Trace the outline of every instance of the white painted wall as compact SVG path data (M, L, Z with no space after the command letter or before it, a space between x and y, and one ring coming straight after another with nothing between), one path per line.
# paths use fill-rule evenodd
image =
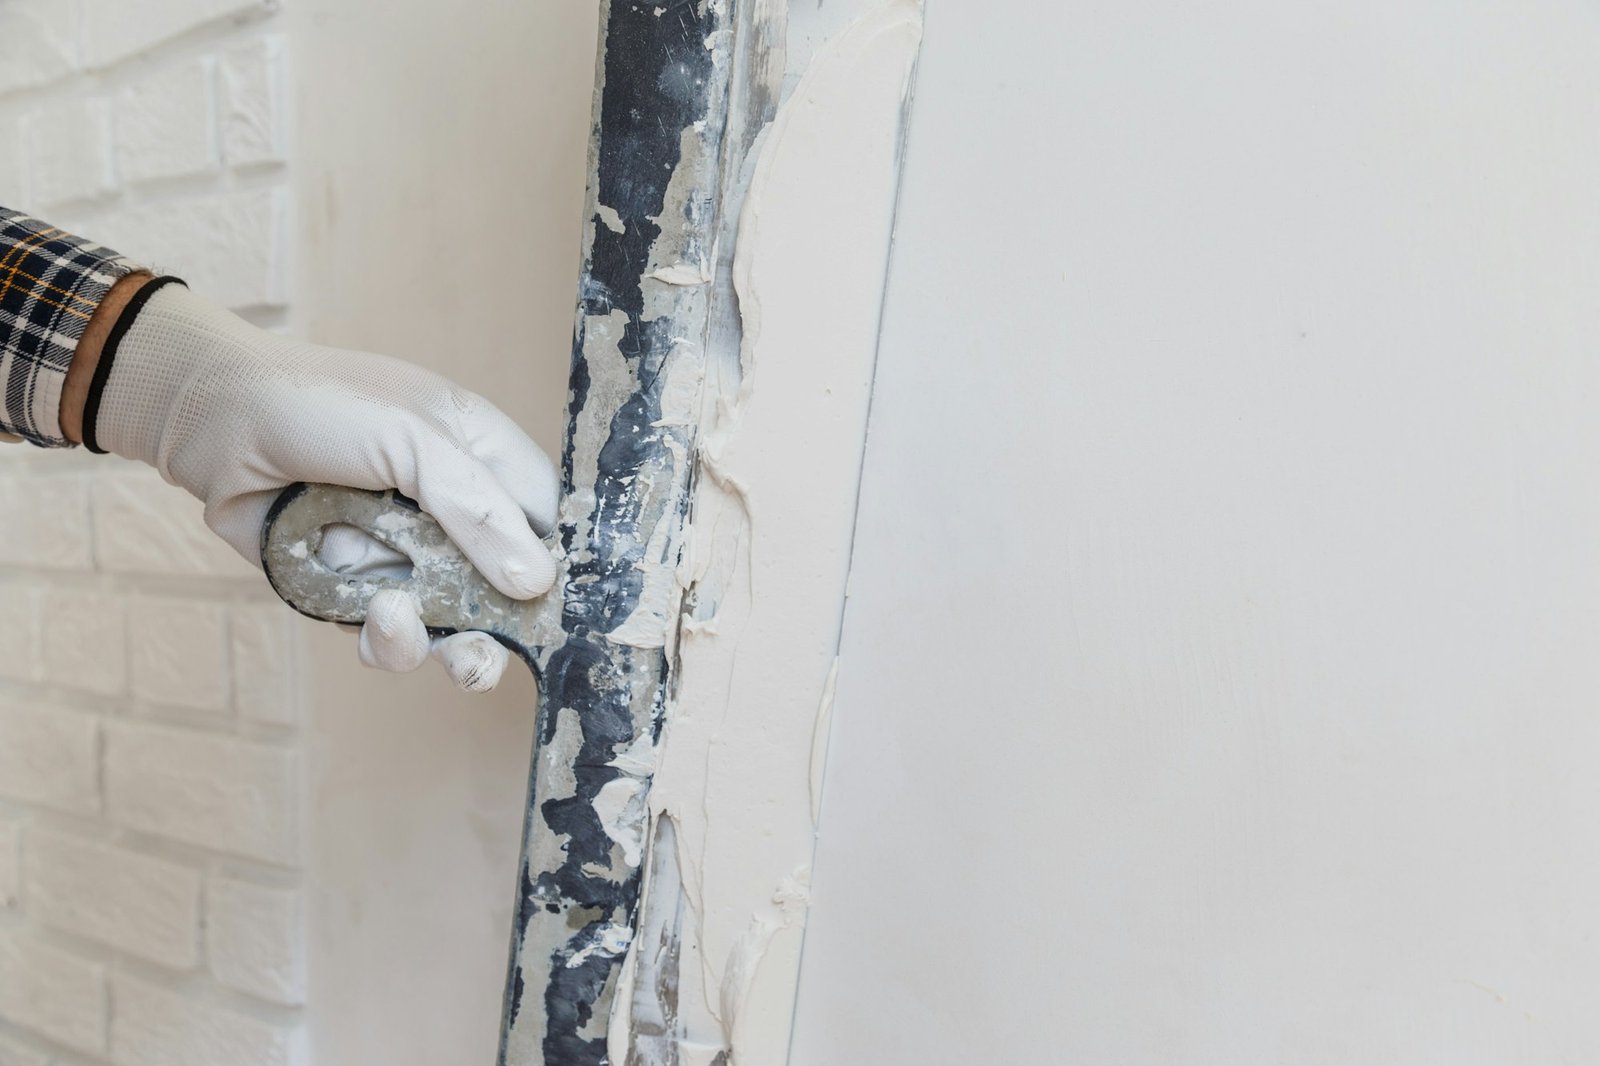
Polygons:
M1600 398L1600 11L1582 2L1292 5L1044 4L930 4L869 441L793 1055L793 1066L938 1066L962 1063L1582 1063L1600 1055L1600 850L1599 586L1596 398Z
M432 367L495 400L555 455L560 441L576 288L597 18L597 4L476 0L468 6L411 0L297 0L284 11L296 51L297 307L305 307L304 332L320 341L391 353ZM536 699L528 672L513 663L500 690L484 698L457 694L437 668L398 678L359 668L348 640L331 636L313 643L308 857L312 1039L318 1062L347 1066L434 1066L494 1061Z

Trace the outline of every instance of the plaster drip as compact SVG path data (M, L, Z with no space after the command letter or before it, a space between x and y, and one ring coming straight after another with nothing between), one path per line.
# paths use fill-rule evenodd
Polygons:
M739 107L732 108L725 152L743 136L757 150L730 263L719 256L719 277L736 289L741 343L707 351L690 529L675 581L683 604L661 761L647 801L654 831L641 924L655 932L640 936L617 1001L632 1014L610 1026L609 1058L633 1066L770 1066L785 1060L797 976L843 606L908 90L921 35L921 5L915 0L877 0L861 18L823 42L767 129L736 130ZM674 971L672 1041L662 1041L662 997L641 985L663 979L663 961ZM674 927L680 939L664 951L658 937Z
M816 715L812 739L809 768L809 793L813 825L820 823L823 783L839 666L839 660L836 655L828 675Z

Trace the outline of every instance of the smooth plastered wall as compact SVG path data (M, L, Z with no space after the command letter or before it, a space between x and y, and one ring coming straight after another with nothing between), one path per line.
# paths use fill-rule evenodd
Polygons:
M1054 1063L1538 1064L1590 1062L1600 1051L1597 663L1600 344L1600 15L1591 4L1064 4L929 4L867 451L792 1066Z

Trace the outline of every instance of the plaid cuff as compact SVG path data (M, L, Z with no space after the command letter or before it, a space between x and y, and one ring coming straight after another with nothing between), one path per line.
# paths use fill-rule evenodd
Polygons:
M93 313L117 279L137 269L137 265L105 247L74 236L20 212L0 207L0 386L5 390L0 409L0 430L42 446L70 447L59 426L59 410L62 386L80 338Z

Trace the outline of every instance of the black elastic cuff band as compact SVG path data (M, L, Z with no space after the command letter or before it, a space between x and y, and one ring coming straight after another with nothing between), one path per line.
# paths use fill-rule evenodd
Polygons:
M99 446L95 428L102 397L118 347L121 341L149 299L161 288L170 283L185 284L182 279L172 276L160 276L152 280L139 289L120 313L112 328L102 349L86 395L82 417L82 430L83 444L93 453L106 454L104 449Z

